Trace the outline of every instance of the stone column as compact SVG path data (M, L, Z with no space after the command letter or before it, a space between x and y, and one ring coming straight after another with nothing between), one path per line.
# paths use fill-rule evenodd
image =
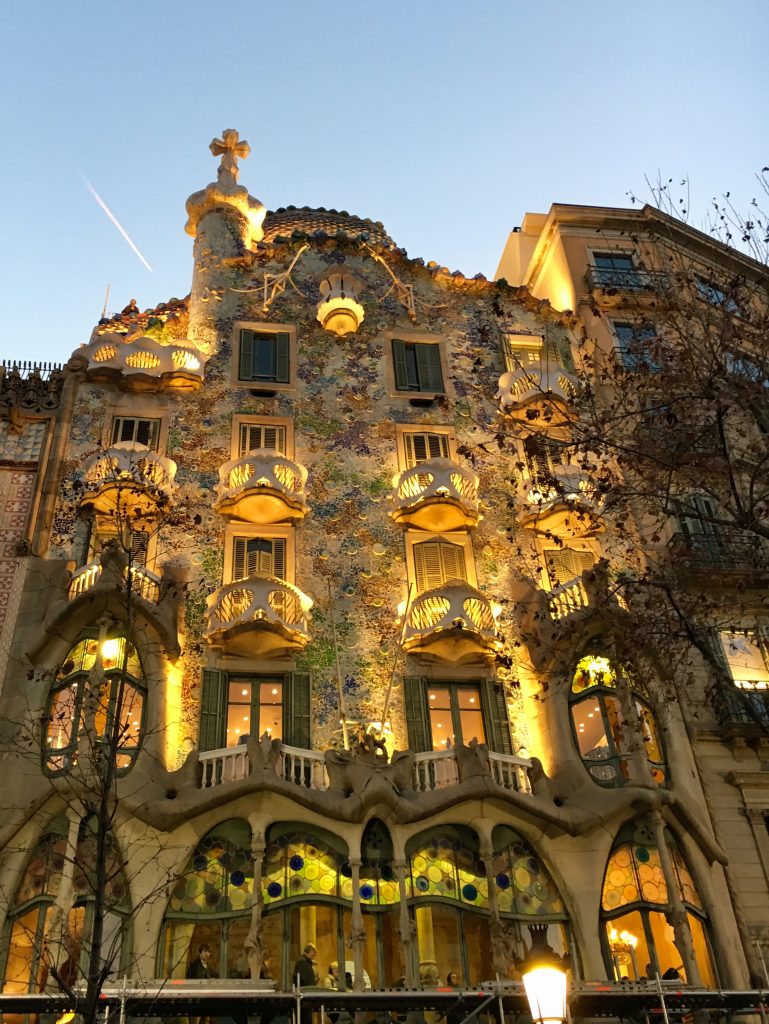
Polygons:
M701 980L694 952L692 938L686 909L680 897L672 859L665 841L663 817L657 810L649 812L649 819L654 830L655 839L659 852L661 865L668 893L668 909L665 913L665 917L674 930L675 942L682 959L689 985L700 986Z
M413 924L409 916L407 898L406 875L406 862L401 859L394 859L393 865L399 891L399 928L404 964L404 979L407 988L415 988L417 983L414 971L414 963L413 948L415 933Z
M492 963L494 971L502 978L506 978L509 965L509 937L501 919L499 913L493 863L493 851L490 845L482 844L480 854L486 873L489 897L490 923L490 935L492 954Z
M353 985L353 991L363 991L365 987L363 968L363 954L366 938L360 899L360 870L361 862L359 858L349 858L352 875L352 902L350 942L353 953L354 970Z
M253 861L253 887L254 897L252 908L250 929L245 942L245 947L252 979L259 979L264 963L264 951L261 941L261 929L263 909L262 868L265 846L264 835L260 829L252 826L251 850Z
M429 988L437 986L439 976L437 961L435 953L433 925L431 907L417 907L415 913L417 937L419 954L419 975L421 984Z

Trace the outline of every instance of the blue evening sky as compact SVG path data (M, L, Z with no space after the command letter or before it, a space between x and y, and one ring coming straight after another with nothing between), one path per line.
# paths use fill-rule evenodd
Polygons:
M2 0L0 7L0 196L0 359L63 360L88 337L111 284L110 310L118 310L136 296L141 309L189 292L192 241L184 232L184 199L216 176L208 143L226 127L236 127L253 148L239 178L269 209L289 204L334 207L379 220L408 252L472 274L492 275L508 232L527 211L546 211L553 202L625 206L627 190L644 191L644 175L690 176L698 225L711 196L729 188L745 206L755 193L753 173L768 163L769 7L767 0L653 0L632 4L616 0L442 0L223 2L193 0ZM81 177L90 180L154 269L148 272L98 206Z

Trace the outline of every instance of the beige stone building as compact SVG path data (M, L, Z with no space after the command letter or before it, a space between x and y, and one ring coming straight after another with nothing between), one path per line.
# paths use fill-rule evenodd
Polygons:
M578 414L587 336L604 352L618 333L599 294L603 282L641 296L651 279L622 233L632 212L553 208L548 218L529 215L507 245L496 283L407 257L380 224L342 212L291 207L270 212L238 182L238 161L249 152L234 131L211 146L221 161L216 180L186 202L194 262L190 297L104 319L62 369L7 373L2 384L3 577L2 814L0 821L0 973L6 993L50 987L52 971L84 969L99 899L115 973L140 981L185 977L205 942L220 978L267 977L285 989L305 943L315 943L320 981L334 968L358 989L444 984L453 971L466 986L516 974L533 923L547 924L550 946L568 957L574 981L642 977L675 969L690 985L748 988L768 923L765 742L759 724L706 698L715 681L693 655L696 682L682 707L665 677L641 676L632 659L633 594L609 584L615 528L594 486L588 457L554 458L552 446ZM754 616L723 632L735 690L759 700L768 674ZM99 853L91 814L109 763L110 844Z

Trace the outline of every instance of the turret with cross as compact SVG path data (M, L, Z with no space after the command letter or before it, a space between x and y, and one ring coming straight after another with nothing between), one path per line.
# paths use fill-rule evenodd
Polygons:
M222 157L217 174L217 180L219 187L226 190L236 187L239 171L237 159L246 159L250 153L250 146L246 140L240 140L239 133L236 129L227 129L222 132L221 139L215 138L210 144L210 149L213 155Z

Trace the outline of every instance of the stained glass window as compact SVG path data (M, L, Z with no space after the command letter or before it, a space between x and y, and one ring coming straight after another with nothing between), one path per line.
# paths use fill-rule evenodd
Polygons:
M240 912L249 909L253 901L253 862L250 850L250 832L245 822L229 821L220 826L199 843L176 885L168 909L174 913L217 915Z
M503 836L510 841L494 854L494 876L498 909L501 913L524 916L565 916L565 909L556 886L549 873L529 845L511 830L506 829Z
M340 891L340 870L345 857L318 838L305 832L296 831L280 834L269 844L265 852L262 880L264 903L268 904L285 898L301 896L322 896L337 897L344 894Z
M441 897L465 903L478 908L488 909L488 885L485 869L476 849L472 848L468 840L453 832L435 833L417 844L410 854L410 896L415 897Z
M99 653L99 640L91 638L80 640L70 651L58 671L49 702L44 748L46 768L53 773L66 770L76 762L78 739L84 715L92 714L95 733L101 738L112 728L115 713L120 715L117 731L116 768L124 770L130 768L139 750L144 721L144 691L138 682L142 677L141 665L135 648L124 636L104 639ZM92 709L85 698L90 686L98 685L90 674L100 652L103 675L99 683L100 691Z
M604 911L612 911L631 903L642 902L665 905L668 901L668 894L657 846L645 841L642 836L636 836L635 841L626 839L615 846L608 863L604 880L602 906ZM702 905L690 873L678 848L672 838L668 837L668 847L672 857L680 899L692 906L701 909Z

